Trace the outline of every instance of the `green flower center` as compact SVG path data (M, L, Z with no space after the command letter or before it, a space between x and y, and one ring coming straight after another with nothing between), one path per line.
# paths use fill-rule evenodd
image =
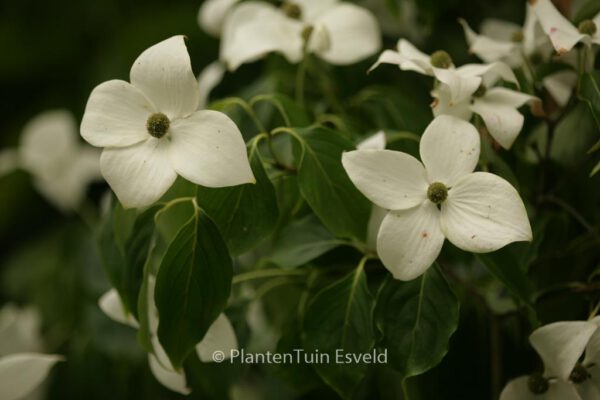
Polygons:
M441 50L439 50L433 53L432 53L430 57L430 61L433 66L437 68L447 69L451 67L453 63L451 58L449 54L445 51Z
M580 33L590 35L594 35L597 31L597 27L595 23L591 20L584 20L579 24L578 29Z
M160 138L164 136L168 132L170 125L170 120L165 114L161 113L153 113L148 119L146 125L149 134L156 138Z
M285 15L289 17L290 18L298 20L301 18L302 14L302 10L299 5L295 3L286 1L281 5L281 9Z
M448 190L446 186L442 183L438 182L433 182L429 187L427 192L427 196L430 201L436 204L439 204L446 200L448 194Z
M511 41L517 43L521 43L524 39L524 35L522 31L520 30L516 30L518 31L514 31L511 36Z
M581 383L588 379L590 375L589 374L587 370L582 364L578 363L574 368L571 373L570 376L570 380L575 383Z
M548 391L549 387L549 383L547 379L543 377L542 373L535 373L530 375L528 379L528 387L531 392L535 394L542 394Z

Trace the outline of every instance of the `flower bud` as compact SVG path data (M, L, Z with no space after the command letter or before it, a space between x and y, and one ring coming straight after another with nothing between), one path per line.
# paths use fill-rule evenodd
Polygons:
M447 187L443 183L439 182L434 182L428 187L427 195L430 201L436 204L439 204L446 200L448 193Z
M594 35L597 31L597 27L595 23L591 20L584 20L579 24L578 29L580 33L590 35Z
M447 69L451 67L453 64L452 60L450 56L447 52L442 50L439 50L431 54L430 61L433 66L437 68Z
M155 113L150 116L147 121L146 126L149 134L156 138L160 138L164 136L168 132L170 125L170 121L168 117L164 114L159 112L160 113Z

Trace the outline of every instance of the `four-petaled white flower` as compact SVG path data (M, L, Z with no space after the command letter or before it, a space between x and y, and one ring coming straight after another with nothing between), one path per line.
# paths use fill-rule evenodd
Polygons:
M150 369L156 379L164 386L176 392L186 395L191 392L188 386L184 372L175 370L159 340L157 334L159 318L154 300L155 276L149 276L148 287L148 322L153 352L148 355ZM201 342L196 345L196 354L202 362L207 363L214 361L212 357L214 352L221 351L227 360L231 354L231 350L238 350L238 344L234 329L225 314L220 314L210 327ZM126 313L120 297L114 288L102 295L98 302L100 308L106 315L115 321L139 329L139 324L131 314Z
M543 31L530 5L527 5L524 26L522 27L513 23L494 19L484 20L481 26L481 31L479 35L471 29L464 19L459 20L464 29L467 42L470 46L469 51L488 63L498 61L505 62L514 68L523 66L526 61L525 57L532 60L536 58L548 61L554 51L548 37ZM542 79L542 84L548 91L560 106L566 105L576 84L577 76L573 70L565 69L550 74ZM567 64L573 64L577 60L571 60L570 57L563 56L559 59ZM529 70L525 67L524 72L530 74Z
M226 16L223 28L221 46L221 58L227 65L230 70L234 70L244 63L255 61L272 52L278 52L284 55L289 62L296 63L303 58L305 50L318 56L331 64L344 65L355 63L377 52L381 47L380 31L375 17L367 10L356 5L335 0L296 0L283 3L279 8L267 2L249 1L235 6Z
M556 9L550 0L529 0L533 11L536 15L545 33L547 34L555 49L560 55L569 52L576 44L581 42L588 46L593 43L600 44L600 12L591 20L582 21L577 28Z
M5 400L13 400L20 399L29 394L34 392L44 380L54 365L58 362L64 360L62 356L39 353L42 349L42 339L40 333L40 319L38 313L32 308L20 309L8 303L0 311L0 399Z
M100 162L101 172L125 208L148 206L158 200L172 185L178 174L191 182L208 187L221 187L238 185L255 181L249 163L243 138L235 123L223 113L207 110L197 111L201 97L198 81L193 73L183 36L175 36L151 47L142 53L133 64L130 73L131 83L119 80L112 80L101 84L94 89L89 98L81 126L81 136L93 146L104 147Z
M32 175L35 186L43 196L63 211L67 212L76 209L81 203L85 195L87 187L90 183L101 178L99 166L100 152L96 149L90 147L79 142L76 122L72 114L64 110L46 111L32 119L24 128L18 150L14 152L7 150L13 154L10 167L19 167L27 171Z
M488 64L466 64L456 69L449 54L443 50L437 51L430 55L425 54L404 39L399 39L397 46L397 51L387 50L382 53L377 62L368 70L371 71L381 64L391 64L398 65L401 70L408 70L435 77L442 84L448 87L451 103L458 103L469 98L475 93L482 83L489 86L489 82L501 78L518 86L518 82L511 68L503 62L496 62Z
M520 92L501 87L495 87L488 89L482 84L472 97L457 103L453 103L448 88L444 86L432 91L432 96L436 99L432 104L434 116L445 115L452 115L469 121L474 113L478 114L483 120L491 136L505 149L509 149L512 145L523 127L524 117L517 109L527 103L540 102L537 97Z
M434 262L441 250L445 238L461 249L477 253L494 251L514 241L528 241L533 238L525 207L517 192L507 181L493 174L482 172L473 172L479 160L480 142L478 133L472 124L451 116L441 116L434 119L423 134L420 144L421 162L406 153L384 150L360 150L344 153L342 159L345 170L358 189L375 204L390 211L383 220L377 239L377 252L384 265L399 280L410 280L419 276Z
M520 377L509 382L500 395L500 400L542 400L546 399L575 400L588 400L600 398L600 331L598 327L600 316L588 321L564 321L552 323L539 328L532 333L529 339L531 344L542 360L544 365L544 372ZM582 362L578 362L585 350L585 356Z

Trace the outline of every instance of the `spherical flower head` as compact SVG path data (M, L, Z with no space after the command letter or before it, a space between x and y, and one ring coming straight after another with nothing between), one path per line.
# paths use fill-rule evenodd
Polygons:
M511 35L511 41L515 43L519 43L523 42L524 38L524 35L522 30L515 30Z
M580 363L577 363L571 373L569 378L573 382L578 384L583 382L589 378L590 377L589 373L585 367Z
M281 6L281 8L284 14L288 17L293 19L300 20L302 16L302 11L301 7L297 4L293 2L289 2L285 1Z
M453 64L452 59L446 51L442 50L438 50L431 54L430 61L433 66L437 68L446 69L450 68Z
M193 183L207 187L226 187L255 182L242 135L235 123L223 113L210 110L198 110L201 96L198 81L193 71L183 36L174 36L147 49L135 60L130 72L130 82L113 80L101 84L94 89L88 101L80 130L84 139L94 146L104 147L100 161L101 172L125 208L146 207L159 200L175 181L178 175Z
M448 195L448 189L443 183L439 182L435 182L429 185L427 192L427 196L430 201L436 204L440 204L445 201Z
M168 117L163 113L155 113L150 116L147 121L146 126L149 134L154 137L159 139L163 137L168 131L170 126L170 121Z
M528 387L531 392L537 395L542 394L547 392L549 388L549 382L542 374L538 372L533 374L529 376L528 381Z
M578 29L580 33L588 35L594 35L597 31L597 27L593 20L584 20L579 24Z

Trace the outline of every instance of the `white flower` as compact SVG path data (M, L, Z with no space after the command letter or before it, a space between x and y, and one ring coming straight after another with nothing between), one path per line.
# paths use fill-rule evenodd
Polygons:
M470 46L470 51L486 62L504 61L512 67L522 67L525 61L524 57L540 56L545 60L549 59L553 50L551 43L539 24L531 6L527 4L525 22L522 28L515 24L499 20L485 20L481 27L481 34L475 33L463 19L459 20L464 29L467 41ZM542 82L544 86L560 106L566 105L576 84L577 76L575 72L569 69L556 72L544 77ZM559 60L569 64L574 64L575 60L566 59L562 56ZM523 71L529 73L528 68Z
M368 70L371 71L383 63L398 65L401 70L408 70L435 77L440 82L448 86L451 102L458 103L468 98L475 93L482 83L487 84L501 78L518 86L516 77L508 65L502 62L496 62L489 64L467 64L458 68L455 67L449 54L444 51L437 51L430 55L423 53L406 40L400 39L397 45L397 51L387 50L382 53L377 62Z
M582 400L600 399L600 365L600 332L597 327L600 319L597 317L590 321L565 321L552 323L539 328L532 333L529 339L531 344L542 360L544 365L544 374L534 374L517 378L508 383L501 394L500 400L542 399ZM586 355L582 363L578 362L585 350Z
M556 51L560 54L568 52L578 43L581 42L589 46L593 43L600 44L600 14L596 15L593 20L588 20L581 22L577 28L556 9L550 0L529 0L533 11L534 11L544 31L550 39Z
M306 50L317 55L331 64L344 65L355 63L377 52L381 46L380 32L375 17L367 10L356 5L335 0L296 0L292 2L284 2L280 8L266 2L251 1L242 3L234 7L226 17L223 29L221 47L221 58L227 65L230 70L235 70L242 64L260 59L270 52L278 52L284 55L289 62L296 63L302 59L306 40Z
M197 18L199 26L209 34L216 37L220 37L223 29L224 21L228 13L239 0L207 0L201 4Z
M484 20L481 26L481 35L474 32L465 20L459 19L465 33L470 52L474 54L487 63L502 61L513 67L520 67L524 62L523 57L538 54L549 55L549 42L537 21L531 7L527 4L525 20L523 27L513 23L494 19Z
M21 398L33 392L45 379L53 365L63 360L62 356L38 353L42 350L42 342L38 332L40 323L38 314L32 309L25 309L21 310L11 305L5 305L0 312L0 399L5 400L12 400Z
M157 336L158 324L158 312L154 300L155 277L150 276L148 283L148 320L152 344L154 353L148 355L149 366L155 378L163 385L173 391L186 395L191 392L187 385L185 374L181 371L176 371L159 341ZM196 345L196 352L200 360L205 363L213 361L212 354L217 351L222 351L226 359L230 357L231 350L239 348L235 332L229 320L224 314L220 314L210 327L201 342ZM131 314L126 314L125 309L119 296L115 289L111 289L102 296L98 302L101 309L107 316L117 322L125 324L137 329L139 324Z
M483 120L490 134L502 147L509 149L512 145L523 127L524 117L517 109L525 104L540 101L537 97L500 87L485 89L485 86L481 86L474 96L457 103L453 103L448 88L442 85L436 90L432 91L432 95L436 98L432 105L434 115L452 115L469 121L474 113L478 114Z
M126 207L140 207L149 205L158 200L171 186L178 174L191 182L208 187L219 187L232 186L255 181L249 163L243 138L235 123L223 113L207 110L197 111L201 98L198 82L193 73L183 36L175 36L149 48L140 55L134 63L130 72L131 83L119 80L112 80L101 84L94 89L89 98L81 126L81 135L92 145L104 148L100 162L100 167L103 175L121 202Z
M386 150L360 150L344 153L342 159L345 170L358 189L375 204L390 211L383 220L377 239L377 252L384 265L399 280L409 280L418 277L434 262L440 252L445 237L462 250L478 253L494 251L514 241L528 241L533 238L525 208L517 192L507 181L493 174L473 171L479 159L480 141L477 131L471 124L451 116L439 116L426 128L420 143L420 152L422 163L408 154Z
M221 82L226 71L222 63L218 61L215 61L204 68L198 77L199 89L201 96L199 103L199 109L203 109L207 107L210 94L215 87Z
M76 122L72 114L64 110L56 110L42 113L30 121L24 128L18 152L18 165L25 170L32 174L36 188L51 202L64 211L73 210L79 205L85 196L87 187L91 182L100 178L99 164L100 152L86 145L79 143Z

